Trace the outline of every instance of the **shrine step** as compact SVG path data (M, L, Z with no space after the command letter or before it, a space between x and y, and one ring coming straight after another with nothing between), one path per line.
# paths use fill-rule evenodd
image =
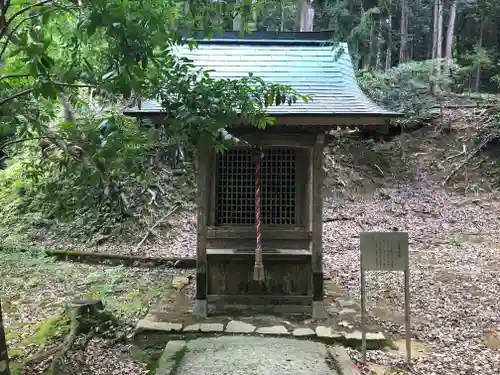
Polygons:
M362 336L361 331L355 330L348 331L339 329L325 322L314 322L310 320L298 324L268 316L249 318L234 319L222 317L210 317L198 323L183 323L158 321L155 316L148 316L138 322L134 334L134 344L143 347L148 341L150 345L154 340L156 345L162 345L171 340L177 340L194 339L200 337L227 335L243 335L277 337L276 336L319 341L330 345L336 343L360 349ZM367 348L374 350L392 346L390 339L379 330L374 332L367 332Z

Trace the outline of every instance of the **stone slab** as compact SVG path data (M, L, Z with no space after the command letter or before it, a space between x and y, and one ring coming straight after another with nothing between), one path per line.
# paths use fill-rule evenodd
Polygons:
M292 335L295 337L311 337L315 336L315 332L311 329L309 328L297 328L293 330Z
M186 353L176 369L176 374L188 375L217 374L246 375L339 375L337 371L331 368L325 359L330 356L324 343L306 340L296 340L289 338L245 336L219 336L188 341Z
M184 326L183 332L198 332L202 329L201 328L199 323L195 323L197 324L192 324L185 327Z
M356 331L350 332L343 332L342 334L346 340L356 340L361 341L362 339L362 332L357 330ZM366 340L369 341L381 341L386 340L386 338L383 333L379 332L375 333L371 332L367 332L366 335Z
M252 333L256 330L256 326L253 325L248 323L234 320L233 320L228 323L226 327L225 332L230 333Z
M167 344L159 360L155 375L173 375L176 367L181 359L183 354L185 354L186 345L186 341L182 340L170 340Z
M224 331L224 325L221 323L202 323L201 322L200 327L201 332L212 333L219 333Z
M256 333L268 335L289 335L290 333L284 326L280 325L273 325L275 326L263 327L257 328Z
M346 375L362 375L359 369L354 363L349 356L347 352L344 347L337 345L333 346L329 346L327 349L330 355L339 374Z
M338 322L337 325L343 327L351 329L353 328L353 325L347 321L343 320L345 321Z
M183 324L177 323L157 322L146 318L140 320L137 324L136 331L152 331L175 332L179 332L183 329Z
M335 332L331 327L323 326L317 326L315 332L317 337L321 339L337 339L342 337L342 336L339 332Z

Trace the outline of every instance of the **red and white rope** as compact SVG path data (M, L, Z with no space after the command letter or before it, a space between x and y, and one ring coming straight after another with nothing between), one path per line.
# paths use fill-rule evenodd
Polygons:
M256 250L259 251L261 250L261 201L260 178L261 156L260 154L256 161L255 178L255 207L256 229L256 240L257 238L256 246Z
M256 229L256 248L255 255L254 278L255 281L261 281L264 279L263 270L262 249L261 244L261 193L260 178L261 162L262 154L260 151L255 161L255 207Z

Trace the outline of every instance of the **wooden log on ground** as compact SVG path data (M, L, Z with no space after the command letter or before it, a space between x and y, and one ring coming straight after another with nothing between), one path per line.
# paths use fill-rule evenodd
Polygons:
M151 257L104 253L68 250L38 250L41 252L58 260L65 261L70 261L89 264L101 264L113 266L120 266L152 268L159 267L164 267L186 269L192 269L196 268L196 258L170 257ZM24 251L37 251L32 249Z

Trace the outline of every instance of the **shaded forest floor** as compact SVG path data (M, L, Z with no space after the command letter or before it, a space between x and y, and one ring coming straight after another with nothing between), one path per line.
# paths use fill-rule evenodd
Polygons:
M443 186L443 181L466 160L477 145L476 136L483 117L479 110L449 110L444 113L445 122L450 117L453 126L451 134L442 132L439 124L395 137L391 141L379 142L343 136L333 140L327 152L325 167L328 171L325 185L324 226L324 254L325 270L355 298L359 297L359 232L397 228L409 232L411 253L411 304L414 338L426 344L426 350L420 353L410 374L450 374L469 373L496 374L500 364L500 305L498 301L500 258L500 194L498 190L498 150L493 147L482 151L463 166ZM2 285L2 290L7 290L7 327L10 342L16 349L23 338L16 338L17 322L25 319L33 323L27 331L33 333L37 322L51 316L58 301L69 296L95 294L107 301L125 300L143 284L154 294L166 282L163 276L173 272L166 270L140 270L69 264L50 263L45 271L12 267L0 271L9 281ZM194 206L187 205L155 228L141 247L135 251L144 233L120 241L92 240L85 243L46 229L40 230L32 244L39 248L88 250L100 252L153 256L194 256L196 244L195 229L196 222ZM402 275L378 273L368 276L369 306L371 314L397 338L404 332L402 323L403 299ZM403 358L393 353L370 351L369 359L383 369L403 366ZM145 295L128 315L133 320L154 296ZM20 286L28 271L40 276L33 287ZM49 296L45 302L36 301L31 290L37 295ZM146 364L133 362L136 369L145 370ZM16 289L24 291L20 297L13 297ZM351 351L352 358L359 358L359 352ZM49 279L48 274L58 275L58 280ZM28 318L29 310L38 314Z
M172 278L183 271L165 268L143 269L60 262L32 253L0 252L0 286L4 321L12 366L13 374L43 374L48 365L46 360L22 370L22 363L29 357L59 345L69 332L69 322L64 307L67 302L77 299L96 299L104 302L105 310L116 320L108 332L95 332L95 336L81 348L82 343L77 343L75 353L68 353L64 366L65 373L78 374L135 374L148 374L156 358L150 358L143 353L134 352L129 341L137 320L145 315L150 305L172 287Z

